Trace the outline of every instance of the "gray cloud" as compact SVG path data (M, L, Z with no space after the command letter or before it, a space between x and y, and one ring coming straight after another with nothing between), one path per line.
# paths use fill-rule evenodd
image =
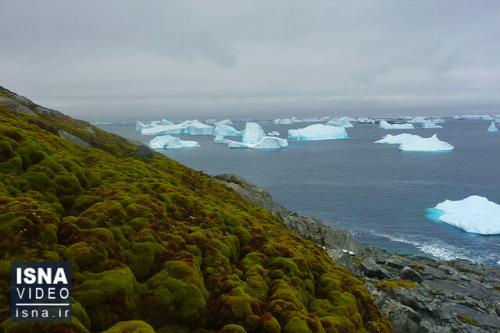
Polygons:
M167 117L174 118L220 116L251 117L256 116L353 114L358 115L441 114L483 112L500 112L500 4L496 1L272 1L83 1L49 0L44 1L4 0L0 4L0 84L50 106L82 118L97 120Z

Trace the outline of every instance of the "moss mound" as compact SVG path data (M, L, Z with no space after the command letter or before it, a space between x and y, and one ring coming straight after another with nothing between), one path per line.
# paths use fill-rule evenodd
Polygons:
M73 293L75 305L73 323L56 326L12 323L8 318L8 283L0 282L0 318L4 332L154 332L324 332L391 332L389 323L376 307L361 281L331 262L324 250L286 229L280 219L245 200L208 176L190 169L162 155L150 152L119 137L100 130L85 122L72 119L57 112L45 109L6 90L0 89L2 95L20 103L33 112L18 112L0 104L0 275L8 277L10 262L14 260L67 260L72 262L74 270ZM61 132L68 133L86 142L88 146L72 143Z

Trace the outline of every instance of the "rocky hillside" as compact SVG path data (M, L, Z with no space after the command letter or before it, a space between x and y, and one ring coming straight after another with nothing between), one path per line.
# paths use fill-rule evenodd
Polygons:
M282 219L289 228L298 232L302 237L312 240L326 249L330 256L336 263L345 267L362 279L381 310L387 315L392 322L395 332L408 333L438 332L500 332L500 267L472 263L464 260L442 261L421 257L395 255L375 248L358 244L352 235L340 230L335 230L324 224L319 220L292 212L273 201L271 195L264 190L233 175L223 175L216 177L219 181L235 190L243 197L269 210Z
M5 89L0 90L0 332L128 332L226 332L392 332L390 323L379 310L362 281L346 269L334 263L323 248L287 229L283 218L242 198L235 191L206 175L192 170L164 156L86 123L42 107ZM67 260L73 264L73 321L65 324L29 324L9 320L9 273L12 260Z

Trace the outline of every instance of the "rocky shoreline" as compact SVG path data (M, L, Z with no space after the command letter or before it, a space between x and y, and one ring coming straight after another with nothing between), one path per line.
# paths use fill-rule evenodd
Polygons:
M304 238L312 241L323 247L333 261L349 270L362 279L379 307L391 321L395 331L408 333L419 332L500 332L500 267L474 263L464 260L443 261L424 257L399 255L358 243L351 233L341 230L336 230L325 224L321 220L297 214L276 203L268 192L234 175L220 175L215 178L237 192L243 197L269 210L282 219L288 228L294 230Z

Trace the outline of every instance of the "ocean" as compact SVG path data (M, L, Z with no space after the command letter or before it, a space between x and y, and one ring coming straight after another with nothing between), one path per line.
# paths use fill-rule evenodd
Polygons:
M162 150L164 154L192 168L214 175L224 173L236 174L268 190L276 201L290 209L303 214L319 218L335 227L351 231L361 242L398 253L431 256L443 259L465 258L473 261L494 264L500 262L500 235L486 236L468 233L447 224L429 220L426 216L426 210L447 199L460 200L472 195L483 196L496 203L500 203L500 133L487 133L489 122L484 120L458 120L447 118L443 129L380 130L377 125L357 124L347 130L349 139L320 141L290 141L287 148L279 150L269 150L229 149L226 145L213 143L213 136L190 136L182 139L199 141L201 147L192 149ZM436 133L441 140L451 143L455 148L452 152L440 153L400 152L396 145L377 144L373 143L387 134L397 134L405 132L427 137ZM128 138L141 141L147 144L152 137L142 136L135 129L135 124L106 124L99 127ZM288 129L305 127L311 123L298 123L291 125L275 125L270 122L259 122L266 132L277 131L286 138ZM244 126L244 122L235 121L235 127L241 130Z

